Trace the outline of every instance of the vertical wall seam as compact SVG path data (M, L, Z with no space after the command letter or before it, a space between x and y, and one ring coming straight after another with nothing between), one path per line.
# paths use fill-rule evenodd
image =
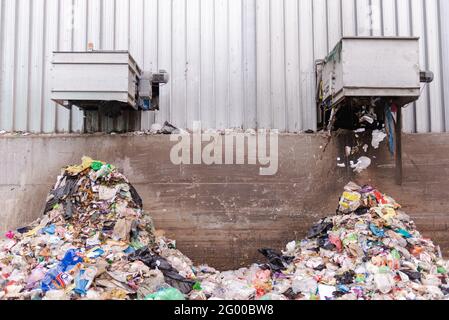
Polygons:
M155 39L152 40L156 42L156 47L155 54L156 52L155 59L156 59L155 64L153 60L153 64L157 65L156 66L156 71L159 72L159 58L158 60L159 55L158 50L159 52L159 44L158 40L159 28L159 13L158 15L159 9L159 1L157 0L155 0L154 5L155 3L155 7L154 9L156 13L156 28L155 32L156 36ZM157 117L157 112L159 111L155 111L151 113L152 118L153 119L149 120L153 122L153 124L156 123Z
M71 30L70 28L71 37L70 42L71 50L73 50L74 46L74 37L75 39L74 32L75 27L74 24L75 20L74 16L75 14L74 10L75 6L75 0L71 0L71 10L70 14L71 18Z
M142 2L141 14L142 22L141 39L142 43L141 48L141 54L143 66L143 68L146 64L145 45L146 36L147 32L145 26L145 15L146 9L145 11L146 6L145 5L146 1L144 0ZM144 70L147 71L154 71L152 70Z
M312 52L313 60L316 60L317 56L316 58L315 46L314 44L316 40L315 35L315 30L314 26L315 22L314 14L315 8L313 4L314 3L313 0L309 0L312 2L312 11L311 20L312 38ZM307 126L310 125L305 123L304 122L304 121L306 117L303 117L303 125L302 126L303 130L308 130ZM307 106L303 106L303 114L304 116L304 111Z
M410 34L413 35L415 34L414 26L413 21L413 9L412 0L406 0L408 1L409 9L409 20ZM416 132L418 131L417 112L417 104L416 100L413 104L413 119L414 131Z
M423 24L423 32L425 36L425 68L429 70L429 39L429 35L427 23L427 12L428 8L426 4L426 0L421 0L423 9L422 12L423 17L422 18L424 23ZM427 118L428 128L428 132L432 132L432 110L431 106L430 89L429 84L424 87L428 94L427 95L427 106L428 114L427 112L428 120Z
M183 38L184 44L185 59L184 68L185 72L184 75L185 79L184 92L184 115L185 115L183 120L184 124L183 128L188 128L187 118L188 118L187 114L188 114L187 104L188 98L188 89L187 91L189 79L187 76L188 70L190 66L188 59L188 26L187 21L188 23L187 6L187 0L184 0L184 30L185 28L184 36L184 40Z
M89 29L90 27L89 18L91 14L90 10L89 9L89 0L86 0L85 17L85 31L84 38L85 40L84 47L86 51L88 47L89 37Z
M173 74L173 39L174 41L173 32L173 0L169 0L170 2L170 69ZM169 94L170 98L168 109L168 117L167 121L172 119L173 109L173 86L172 86Z
M75 7L75 0L72 0L71 3L71 10L70 14L71 18L71 37L70 42L71 50L74 50L74 41L75 35L74 31L75 13L74 11ZM68 113L69 117L68 122L68 132L72 132L72 125L74 110L74 106L71 106L69 111Z
M15 17L14 36L15 34L14 41L14 46L13 50L14 54L13 53L14 59L13 75L14 77L13 81L12 96L12 131L16 131L16 96L17 92L18 66L17 56L18 48L18 39L17 34L18 36L19 20L19 1L15 1Z
M45 59L47 53L46 51L47 41L46 37L47 31L46 33L47 27L47 1L49 0L44 0L43 17L43 28L42 30L43 34L42 57L42 67L41 100L40 104L42 105L40 106L41 118L40 129L41 133L44 129L46 120L45 104L47 103L45 100L45 87L47 72L46 68Z
M1 9L0 14L0 92L1 94L3 86L4 78L4 74L5 70L3 68L3 63L4 65L3 58L3 48L4 44L5 28L5 2L2 0L0 0L0 5ZM2 95L0 94L0 125L2 122L2 118L1 120L2 112L2 108L4 108ZM0 128L1 131L4 128Z
M199 12L198 17L199 33L198 38L199 36L199 63L198 70L199 68L198 95L198 110L197 119L194 120L196 121L202 121L202 87L203 80L201 76L203 71L202 61L202 35L201 37L202 31L202 22L201 24L202 16L202 1L200 0L198 2L198 8Z
M269 28L269 75L270 73L269 80L269 88L270 92L269 99L269 105L271 112L270 127L273 128L274 124L274 115L275 109L273 105L273 99L272 94L273 92L272 73L271 71L273 66L272 59L273 48L272 47L272 41L273 34L272 30L273 26L272 23L273 23L271 14L272 10L272 4L271 0L269 0L269 12L268 14Z
M255 127L258 128L259 126L259 116L258 118L259 108L258 109L259 98L257 93L258 91L258 83L257 78L258 80L259 72L257 66L258 53L257 46L257 42L258 34L259 32L257 27L258 23L257 10L257 0L255 0L254 12L255 20L255 54L256 63L255 74L255 84L256 88L255 101L255 116L254 114L255 120Z
M443 127L442 125L443 132L446 132L447 128L446 117L447 110L446 112L446 104L444 90L445 87L443 61L443 46L442 35L443 29L442 31L441 13L441 4L440 0L437 0L438 24L439 38L438 36L439 42L439 57L438 61L440 70L440 75L441 87L442 89L440 93L441 94L442 108L442 115L443 121L442 119Z
M104 30L103 31L104 16L103 18L104 12L104 0L99 0L99 17L100 15L99 24L99 42L100 49L103 49L104 47L104 38L103 34Z
M231 87L230 80L230 71L231 73L230 63L231 59L230 54L231 47L230 46L230 24L229 1L232 1L230 0L226 0L227 11L226 14L226 26L227 24L226 33L227 51L226 57L227 82L227 86L226 91L227 89L226 117L226 122L225 127L229 128L230 126L230 112L231 108L230 107L231 101L230 96L231 92L230 87Z
M57 12L56 21L57 30L56 35L56 50L60 50L60 19L61 11L60 13L61 7L60 3L58 0L56 3L56 9L55 11ZM57 107L53 110L55 115L54 122L54 131L57 132L58 120L58 112Z
M127 36L127 48L129 52L131 48L130 44L131 44L131 10L131 4L129 1L127 4L127 30L128 32L126 36Z
M242 131L244 127L246 122L245 121L245 106L246 108L245 101L245 73L244 71L246 67L245 62L245 49L244 42L245 44L244 38L245 38L244 27L245 19L244 14L245 16L243 1L245 0L240 0L240 14L241 12L240 21L240 26L241 26L240 30L241 34L240 38L241 50L240 54L241 64L241 71L240 75L241 79L241 83L242 93L240 99L241 106L240 111L241 127Z
M381 32L382 36L385 36L385 29L384 12L384 0L380 0L380 18L381 28Z
M286 28L286 9L285 0L283 2L283 32L284 54L284 84L285 84L283 88L284 92L284 104L285 108L284 117L284 127L283 131L288 131L289 129L289 125L288 121L289 117L288 98L287 91L287 80L288 82L287 75L287 54L286 45L287 41L286 36L287 35Z
M298 26L297 24L298 32L298 76L297 74L299 86L298 90L299 89L300 90L299 95L299 99L297 108L298 108L295 131L299 132L302 128L303 124L302 106L301 95L301 75L302 71L301 66L302 60L301 53L302 47L301 34L300 29L302 20L301 18L300 9L300 5L298 2L297 7L297 14Z
M33 8L34 1L30 0L29 3L30 8L29 12L28 33L28 51L27 55L28 64L27 85L27 89L26 110L27 110L25 127L28 132L30 131L31 115L30 105L31 95L30 84L31 84L32 64L31 65L32 59L33 50L32 43L33 39L32 34L33 25L34 21Z
M159 37L159 22L160 24L159 15L159 0L156 0L156 7L157 5L156 12L157 12L156 16L157 22L156 39L156 47L157 45L156 54L157 66L158 72L160 68L159 65L159 42L160 44ZM158 110L157 112L159 112Z
M330 48L329 41L330 41L329 36L329 0L326 0L325 2L325 6L326 24L325 29L326 27L326 55L328 54L330 50L328 49Z
M213 24L212 22L213 30L213 47L212 45L213 57L214 57L212 65L213 65L212 70L213 68L213 75L212 80L213 78L213 84L212 88L213 92L213 96L212 100L214 104L214 115L213 120L214 124L213 127L216 127L217 121L216 116L217 112L216 95L216 62L215 64L216 58L216 36L215 38L216 32L216 11L215 2L214 0L212 4L213 16Z
M342 38L344 33L343 28L343 0L340 0L339 2L340 18L340 22L339 22L341 27L340 28L340 38Z
M396 28L395 35L398 36L399 34L399 23L398 0L395 0L394 4L395 6L395 30Z
M116 46L117 26L116 20L117 8L117 0L111 0L114 1L114 6L112 21L113 19L113 49L116 50Z

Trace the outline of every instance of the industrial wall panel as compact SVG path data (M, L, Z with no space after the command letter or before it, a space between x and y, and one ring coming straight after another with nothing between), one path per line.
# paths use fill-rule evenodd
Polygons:
M229 122L227 127L234 128L242 127L243 122L243 110L242 106L244 106L243 95L243 36L242 27L243 21L242 17L243 13L243 5L241 1L229 1L229 9L228 13L229 17L233 17L232 20L229 18L229 80Z
M201 121L203 128L275 128L281 131L298 132L316 128L314 60L325 56L342 36L396 36L421 36L420 62L422 69L431 69L435 74L435 81L429 85L422 85L422 96L420 100L408 106L404 115L404 127L406 132L443 132L449 130L449 21L449 5L447 0L0 0L0 130L52 133L57 132L80 132L83 127L83 114L76 108L69 110L58 106L50 100L50 81L51 53L55 50L85 50L91 41L96 49L129 50L139 64L146 70L164 69L170 73L171 81L161 89L160 111L142 113L142 129L149 129L153 123L168 121L179 127L191 129L194 121ZM115 119L101 119L103 129L125 129L128 116Z
M188 5L186 8L187 12L186 19L186 39L189 39L186 42L186 110L185 124L189 123L191 124L195 121L199 120L201 115L200 106L201 62L201 29L200 0L190 0Z
M445 130L448 131L449 129L449 111L448 107L449 101L449 20L447 17L449 10L449 1L440 1L439 5L440 5L439 11L440 11L439 21L441 26L441 31L440 35L441 41L441 72L442 76L443 98L443 103L446 108L443 108L444 116Z
M408 14L398 14L405 12L411 12L411 7L410 0L398 0L397 3L396 19L397 25L397 32L398 36L403 36L407 37L412 35L411 16ZM415 121L416 107L416 103L412 103L406 108L403 113L404 121L404 131L409 132L415 132L416 128Z
M201 36L200 40L201 46L201 54L200 95L200 109L201 113L200 118L204 127L215 127L215 98L214 100L215 92L214 80L215 70L215 57L214 36L215 32L214 17L214 4L213 0L201 0L200 5L201 19L201 23L200 27L201 31Z
M299 73L300 75L299 44L299 10L298 1L294 0L285 0L285 25L290 27L285 29L285 62L286 66L285 75L285 85L286 111L285 116L287 121L286 126L287 131L292 132L298 131L301 125L300 120L300 91L301 87Z
M158 65L158 17L158 0L143 0L143 28L142 32L143 38L143 64L142 66L143 70L155 70ZM142 114L142 127L148 130L155 121L155 112L146 112Z
M242 24L243 65L243 89L244 99L242 107L244 119L243 124L244 129L253 128L257 127L257 63L256 56L257 58L256 41L256 0L247 0L242 2L243 9Z
M314 0L302 0L300 3L299 10L300 30L299 34L300 58L300 88L301 102L299 106L301 115L301 124L297 131L312 129L312 130L316 128L316 116L317 112L315 106L315 68L314 63L315 59L314 40L315 39L313 30L314 25L313 16L313 8Z
M270 0L256 0L256 39L257 83L257 126L261 128L270 128L272 124L272 110L271 91L272 87L271 52L271 45L270 36L271 26L273 23L270 19Z
M161 109L156 115L156 122L162 123L167 120L172 121L172 110L177 108L180 106L173 106L172 102L173 90L173 81L174 77L172 68L174 59L182 59L176 52L172 52L172 43L176 38L174 35L172 40L172 23L173 19L172 10L172 0L158 0L158 37L157 41L158 55L158 65L159 69L163 69L170 73L171 79L168 84L163 86L160 91L160 101Z

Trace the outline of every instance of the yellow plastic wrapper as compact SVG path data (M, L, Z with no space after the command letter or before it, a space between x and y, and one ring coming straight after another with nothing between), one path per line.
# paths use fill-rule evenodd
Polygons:
M35 235L41 228L42 230L41 226L39 226L31 230L24 234L24 237L31 237Z
M85 156L82 159L82 164L80 165L76 165L67 167L65 170L69 175L75 176L88 169L89 169L94 161L92 158Z
M381 217L388 225L391 224L392 221L397 215L396 211L392 208L390 207L386 207L380 208L382 207L376 207L378 208L373 208L373 209L379 217Z
M107 292L102 295L102 298L105 300L126 300L127 298L127 292L124 291L120 289L112 289L112 290Z
M340 206L339 211L343 213L349 213L353 212L359 208L361 203L361 194L357 192L351 192L345 191L347 192L344 192L340 200L339 204Z

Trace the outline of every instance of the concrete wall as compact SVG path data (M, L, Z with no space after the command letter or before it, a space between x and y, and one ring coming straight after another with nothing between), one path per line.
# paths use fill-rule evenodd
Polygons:
M6 137L0 138L0 151L3 156L0 177L0 227L1 231L29 223L41 214L47 193L54 183L61 167L78 162L83 155L110 162L121 168L138 190L144 201L145 208L152 213L158 229L164 229L168 236L177 240L179 248L198 263L207 263L219 268L237 267L259 259L257 249L263 247L281 248L289 241L303 238L312 223L321 217L334 213L342 186L352 178L345 175L345 170L336 168L336 159L342 151L342 142L338 139L329 140L320 135L282 135L279 140L279 171L274 177L263 177L258 174L259 166L204 166L176 166L171 164L169 156L172 144L167 136L96 135L72 136L48 136ZM413 216L421 230L443 247L445 253L449 253L449 240L447 236L449 220L449 207L447 182L449 178L449 135L406 135L404 139L405 179L402 187L394 186L394 171L391 157L382 149L377 152L375 163L372 168L357 179L361 183L373 183L403 204L405 211Z

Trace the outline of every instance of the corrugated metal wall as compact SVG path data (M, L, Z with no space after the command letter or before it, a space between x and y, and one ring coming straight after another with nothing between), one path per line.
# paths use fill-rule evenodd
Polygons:
M154 121L161 122L168 120L178 126L190 128L194 120L201 120L204 128L267 127L293 132L316 128L316 116L314 97L314 60L324 57L342 35L421 35L422 67L435 71L435 82L423 89L423 97L407 109L405 116L405 129L411 132L440 132L449 130L449 18L449 1L445 0L0 0L0 131L63 132L81 130L83 121L81 113L77 110L69 111L57 106L49 100L49 69L52 50L85 50L88 42L94 42L96 49L129 49L135 58L144 69L165 69L171 73L171 83L162 89L161 111L157 113L144 113L143 126L147 129Z

